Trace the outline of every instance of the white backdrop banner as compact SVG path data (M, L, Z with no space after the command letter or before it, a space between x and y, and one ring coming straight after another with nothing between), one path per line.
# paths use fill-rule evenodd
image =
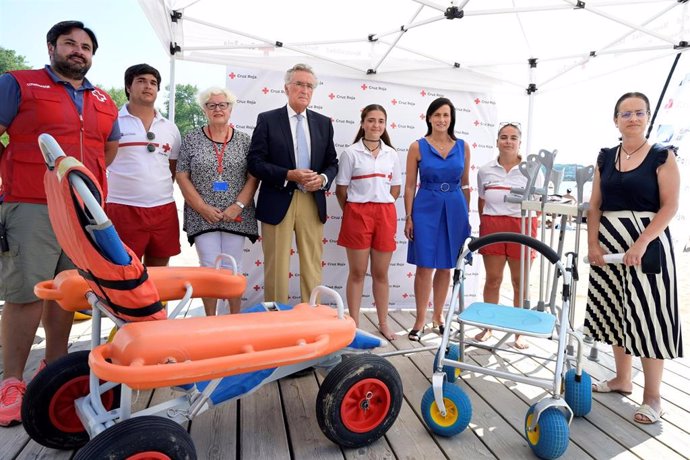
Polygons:
M494 154L497 127L495 99L489 94L441 90L425 87L423 81L416 87L321 75L315 70L319 79L319 86L314 92L311 109L332 118L334 128L334 144L339 155L353 140L358 130L361 110L367 105L374 103L382 105L388 111L387 127L391 140L399 155L404 179L406 158L409 145L426 133L425 115L429 104L437 97L448 97L456 107L456 136L471 146L471 181L472 191L470 218L474 236L478 231L476 176L477 168L491 159ZM252 134L258 113L286 105L287 99L284 90L284 72L278 72L228 66L226 85L238 98L231 116L231 123L240 131ZM344 299L348 269L345 249L336 244L342 217L333 188L327 193L328 219L324 227L323 283L339 292ZM398 216L397 249L392 257L390 272L390 309L415 308L413 285L415 266L407 263L407 242L404 236L404 206L402 194L396 203ZM263 255L260 240L255 244L247 243L242 264L243 270L248 279L248 287L242 305L251 305L263 301ZM294 240L289 277L289 303L299 303L299 263ZM475 257L474 267L470 267L465 286L466 302L477 300L478 271L481 257ZM375 307L371 287L371 277L367 275L362 302L362 308Z

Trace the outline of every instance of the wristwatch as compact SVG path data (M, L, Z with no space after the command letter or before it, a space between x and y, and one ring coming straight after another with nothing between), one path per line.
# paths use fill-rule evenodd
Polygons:
M237 201L233 204L235 204L242 209L246 208L245 207L245 206L242 202L238 201Z

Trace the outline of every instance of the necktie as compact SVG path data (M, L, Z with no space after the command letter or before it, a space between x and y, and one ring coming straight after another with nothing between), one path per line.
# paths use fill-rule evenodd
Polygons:
M307 138L303 124L305 116L301 114L297 114L296 140L297 156L296 154L297 168L300 169L310 169L310 162Z

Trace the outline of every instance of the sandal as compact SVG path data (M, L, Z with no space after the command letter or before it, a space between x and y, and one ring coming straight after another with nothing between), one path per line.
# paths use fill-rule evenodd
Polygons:
M610 388L608 385L608 381L602 381L604 382L592 383L592 392L599 393L618 393L624 395L628 395L632 394L632 391L615 390Z
M424 328L421 329L423 330L413 329L408 333L408 340L413 341L419 342L421 341L421 337L424 332Z
M665 413L662 409L657 412L654 408L646 404L642 404L636 411L634 415L633 419L636 423L643 424L647 425L657 423ZM638 415L646 418L646 420L638 418Z

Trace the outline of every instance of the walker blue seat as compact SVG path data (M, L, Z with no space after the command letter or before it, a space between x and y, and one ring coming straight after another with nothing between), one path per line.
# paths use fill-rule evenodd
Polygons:
M519 308L508 308L500 305L476 301L459 314L459 320L468 325L515 333L537 337L547 338L551 336L556 322L556 317L549 313Z

